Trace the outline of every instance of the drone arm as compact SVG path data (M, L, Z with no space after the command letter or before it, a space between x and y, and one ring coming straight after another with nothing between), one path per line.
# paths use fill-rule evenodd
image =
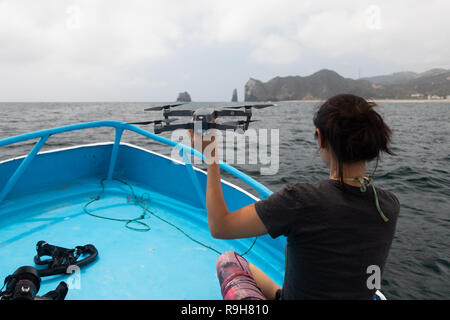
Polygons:
M189 129L193 130L195 128L195 124L192 122L188 123L180 124L165 125L159 126L155 126L154 130L156 134L167 131L173 131L179 129ZM230 125L214 123L206 123L206 128L203 129L207 130L209 129L228 130L235 130L239 127L235 125Z
M194 112L195 111L189 110L171 110L164 113L164 115L171 116L193 116Z
M235 110L228 110L227 109L223 110L215 111L215 117L233 116L247 116L249 115L249 111Z
M166 131L173 131L179 129L193 129L193 123L186 123L184 124L179 124L160 126L155 126L154 131L157 134Z

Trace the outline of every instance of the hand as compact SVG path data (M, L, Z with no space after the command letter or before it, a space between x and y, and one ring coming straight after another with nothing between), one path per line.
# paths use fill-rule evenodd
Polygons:
M190 129L187 129L191 139L191 147L201 152L205 157L207 164L211 164L216 161L218 162L217 151L216 130L212 129L208 130L206 134L200 134Z

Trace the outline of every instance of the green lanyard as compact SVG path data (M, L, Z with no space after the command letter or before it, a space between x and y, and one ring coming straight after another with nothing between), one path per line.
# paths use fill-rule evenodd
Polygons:
M372 187L374 195L376 207L380 215L385 222L389 221L389 220L384 214L381 209L379 202L378 196L374 185L371 182L372 178L370 176L368 177L364 176L365 177L346 178L345 180L350 181L357 181L361 183L360 191L365 193L367 189L366 186L369 185Z

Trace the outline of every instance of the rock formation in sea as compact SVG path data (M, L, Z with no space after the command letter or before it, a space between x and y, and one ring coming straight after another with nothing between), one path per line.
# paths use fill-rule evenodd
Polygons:
M237 102L238 100L237 89L234 89L232 95L231 103L232 102Z
M184 91L186 92L183 92L179 93L177 98L177 102L191 102L191 98L188 92Z

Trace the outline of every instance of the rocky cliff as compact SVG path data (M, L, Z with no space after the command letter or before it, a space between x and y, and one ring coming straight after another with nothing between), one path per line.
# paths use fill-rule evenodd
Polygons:
M382 99L408 99L421 96L425 97L429 95L438 95L444 97L450 94L450 70L440 69L434 69L422 74L406 73L399 73L391 75L357 80L342 77L337 73L331 70L323 69L309 76L303 77L299 76L277 77L265 83L252 78L249 79L245 86L245 101L271 101L294 100L325 99L340 93L350 93L362 96L367 98Z

